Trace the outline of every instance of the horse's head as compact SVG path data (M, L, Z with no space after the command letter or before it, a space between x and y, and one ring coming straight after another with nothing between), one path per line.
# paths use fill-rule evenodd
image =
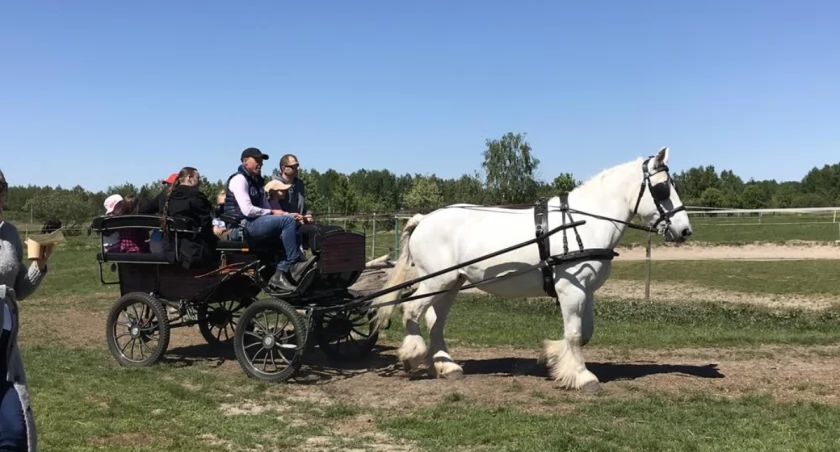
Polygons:
M663 147L656 155L649 158L644 161L641 169L643 176L635 204L634 214L638 214L644 223L651 227L656 228L666 241L673 242L684 242L693 232L689 219L667 166L669 154L669 147Z

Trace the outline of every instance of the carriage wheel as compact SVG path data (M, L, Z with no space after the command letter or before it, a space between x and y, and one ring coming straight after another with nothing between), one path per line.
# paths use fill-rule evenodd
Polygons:
M254 299L244 299L242 300L232 300L215 303L203 303L198 306L197 311L198 324L200 332L206 341L213 347L222 347L227 345L234 337L236 324L240 321L243 311L246 307L253 303Z
M119 298L109 313L106 323L106 338L111 353L121 365L131 367L152 365L160 360L168 347L170 336L170 329L168 315L162 303L150 295L145 293L136 292L127 294Z
M234 336L234 350L238 361L245 372L252 377L269 381L284 381L291 377L301 366L305 347L306 335L305 325L302 318L292 306L281 300L259 300L246 308L237 326Z
M352 309L327 312L317 318L315 324L315 336L321 350L329 357L337 361L344 362L362 360L368 356L377 342L379 333L375 328L375 311L366 309L372 302L372 299L360 307ZM351 291L351 295L357 296L361 295Z

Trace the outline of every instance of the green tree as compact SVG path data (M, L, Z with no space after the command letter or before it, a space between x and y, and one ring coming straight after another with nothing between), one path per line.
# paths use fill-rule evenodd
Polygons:
M87 222L100 213L87 194L76 190L57 190L47 193L38 195L29 199L24 207L24 211L31 211L33 218L38 221L43 222L49 220L56 219L62 222L63 227L68 235L71 234L71 230L87 226Z
M504 204L529 203L536 200L538 184L534 176L540 162L532 153L531 145L525 140L525 135L508 133L499 140L486 140L486 149L483 153L484 161L482 165L486 173L485 179L486 189L497 203Z
M703 207L713 207L718 208L725 207L725 198L723 192L719 189L714 187L710 187L705 189L700 196L700 201Z
M772 194L766 185L759 184L748 184L744 189L742 196L742 203L744 208L749 209L757 209L770 207L769 206L772 199Z
M306 193L306 204L309 212L320 214L326 212L325 200L320 191L320 186L317 179L317 172L303 169L298 172L298 178L303 182Z
M566 193L570 192L575 188L581 184L581 182L576 180L571 173L562 173L554 178L551 184L552 188L559 193Z
M709 188L719 188L720 180L713 165L690 168L686 171L675 174L674 177L675 181L680 188L680 193L682 199L690 200L701 199L703 192Z
M337 183L332 190L333 194L332 203L332 211L341 215L351 215L357 213L358 201L358 195L350 184L349 179L346 175L343 175L337 179Z
M437 182L429 177L416 177L414 183L411 188L405 195L403 201L403 205L408 209L420 212L427 212L435 209L439 207L443 204L443 197Z

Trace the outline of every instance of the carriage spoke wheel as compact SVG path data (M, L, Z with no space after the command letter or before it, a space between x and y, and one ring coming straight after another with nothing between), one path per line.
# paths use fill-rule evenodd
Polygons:
M377 342L379 333L374 327L375 310L367 310L357 309L327 312L318 318L315 327L315 335L320 349L330 358L340 362L345 362L362 360L368 356Z
M243 312L246 307L253 303L253 299L245 299L243 300L232 300L215 303L204 303L198 306L197 313L199 330L206 341L213 347L223 347L233 340L236 326L239 322Z
M281 300L262 300L252 304L246 308L237 326L234 336L234 350L238 361L245 372L252 377L269 381L283 381L288 379L300 368L305 347L306 335L305 325L302 318L292 306Z
M106 338L111 353L122 366L149 366L159 361L168 347L170 334L170 329L168 316L162 303L150 295L143 293L128 293L117 300L109 313L106 323Z

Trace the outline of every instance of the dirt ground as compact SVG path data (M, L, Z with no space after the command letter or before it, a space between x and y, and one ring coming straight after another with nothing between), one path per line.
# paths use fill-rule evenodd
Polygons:
M291 397L326 404L345 403L380 408L407 410L439 402L456 391L468 399L490 406L514 405L533 411L556 411L567 403L592 395L561 390L549 379L545 368L537 363L540 343L530 349L510 348L451 348L452 357L463 367L466 378L454 381L430 378L424 374L408 376L397 363L395 350L398 338L389 338L386 331L368 360L344 366L330 362L316 350L307 358L298 376L288 388ZM840 381L840 345L832 346L766 346L738 350L723 348L688 348L622 351L603 348L584 348L584 354L588 367L601 381L601 395L621 396L639 389L672 392L703 390L727 396L770 393L784 399L803 399L840 404L840 393L834 389ZM85 313L85 322L73 322L65 316L78 311L68 310L58 316L44 312L31 311L24 318L21 341L31 345L58 340L64 347L105 347L104 327L105 313ZM172 334L166 360L237 373L242 372L231 350L215 350L205 342L196 328L185 328ZM260 410L255 401L242 401L226 408L229 414ZM34 332L36 325L53 333L49 338Z

